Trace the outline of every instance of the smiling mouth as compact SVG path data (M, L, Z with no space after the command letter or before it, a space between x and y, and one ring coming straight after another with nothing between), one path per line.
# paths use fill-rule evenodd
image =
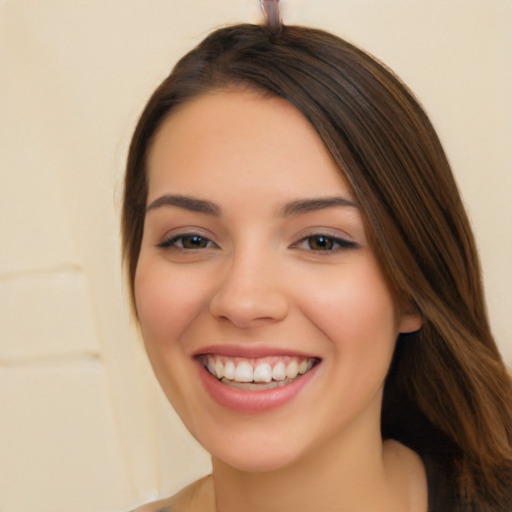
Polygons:
M243 390L260 390L271 389L287 385L297 380L309 371L320 362L319 358L299 356L272 356L261 358L230 357L211 354L202 354L197 358L203 367L223 384Z

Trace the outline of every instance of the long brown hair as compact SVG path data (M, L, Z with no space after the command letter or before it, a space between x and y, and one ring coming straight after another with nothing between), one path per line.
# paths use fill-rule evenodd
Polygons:
M446 469L459 500L482 511L503 507L510 493L512 466L512 386L489 328L483 295L479 264L471 229L445 154L428 117L408 89L389 70L361 50L329 33L304 27L286 27L278 34L269 34L263 26L239 25L217 30L183 58L149 100L135 131L128 156L122 223L123 247L133 297L133 283L142 237L147 194L146 157L153 138L161 123L178 105L213 89L243 87L284 98L302 112L319 134L337 166L348 181L364 216L368 233L390 287L399 302L417 308L424 321L420 332L400 337L386 383L382 415L382 436L395 438Z

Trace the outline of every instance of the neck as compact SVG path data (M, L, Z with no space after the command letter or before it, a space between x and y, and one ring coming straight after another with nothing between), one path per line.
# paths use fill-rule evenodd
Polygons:
M371 435L367 435L341 436L313 449L298 460L282 468L265 472L240 471L217 459L213 458L213 480L215 491L217 512L262 512L310 512L317 509L326 512L338 512L409 511L416 510L411 501L407 475L396 456L396 450L390 450L382 442L378 427ZM421 505L417 510L425 510Z

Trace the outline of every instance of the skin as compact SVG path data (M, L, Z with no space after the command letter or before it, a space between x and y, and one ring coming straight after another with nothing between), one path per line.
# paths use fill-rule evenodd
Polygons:
M268 512L361 511L426 512L427 506L424 466L414 452L395 442L383 442L379 431L383 385L399 332L415 332L422 324L415 310L398 310L366 235L364 221L343 177L330 158L316 132L295 108L279 98L264 98L252 92L232 90L203 95L180 107L161 125L148 156L149 189L144 233L135 279L135 297L142 332L151 363L164 392L192 434L212 455L213 475L189 487L173 500L152 505L144 511L161 509L228 512L264 510ZM248 346L263 351L278 348L286 353L313 356L321 360L312 377L291 400L276 408L260 413L244 413L221 406L206 393L198 374L197 354L212 345L236 349ZM161 199L172 194L213 202L213 211L190 211L191 206ZM290 207L300 201L340 197L335 205L317 201L315 209Z

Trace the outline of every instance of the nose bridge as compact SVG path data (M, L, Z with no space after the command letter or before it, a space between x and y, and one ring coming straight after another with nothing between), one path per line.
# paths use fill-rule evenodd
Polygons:
M285 290L279 277L279 265L276 251L268 248L257 247L253 244L248 244L235 250L232 257L227 261L224 271L219 277L219 284L211 300L210 309L214 316L230 320L233 324L239 327L248 327L265 321L269 322L282 320L288 312L288 304Z

